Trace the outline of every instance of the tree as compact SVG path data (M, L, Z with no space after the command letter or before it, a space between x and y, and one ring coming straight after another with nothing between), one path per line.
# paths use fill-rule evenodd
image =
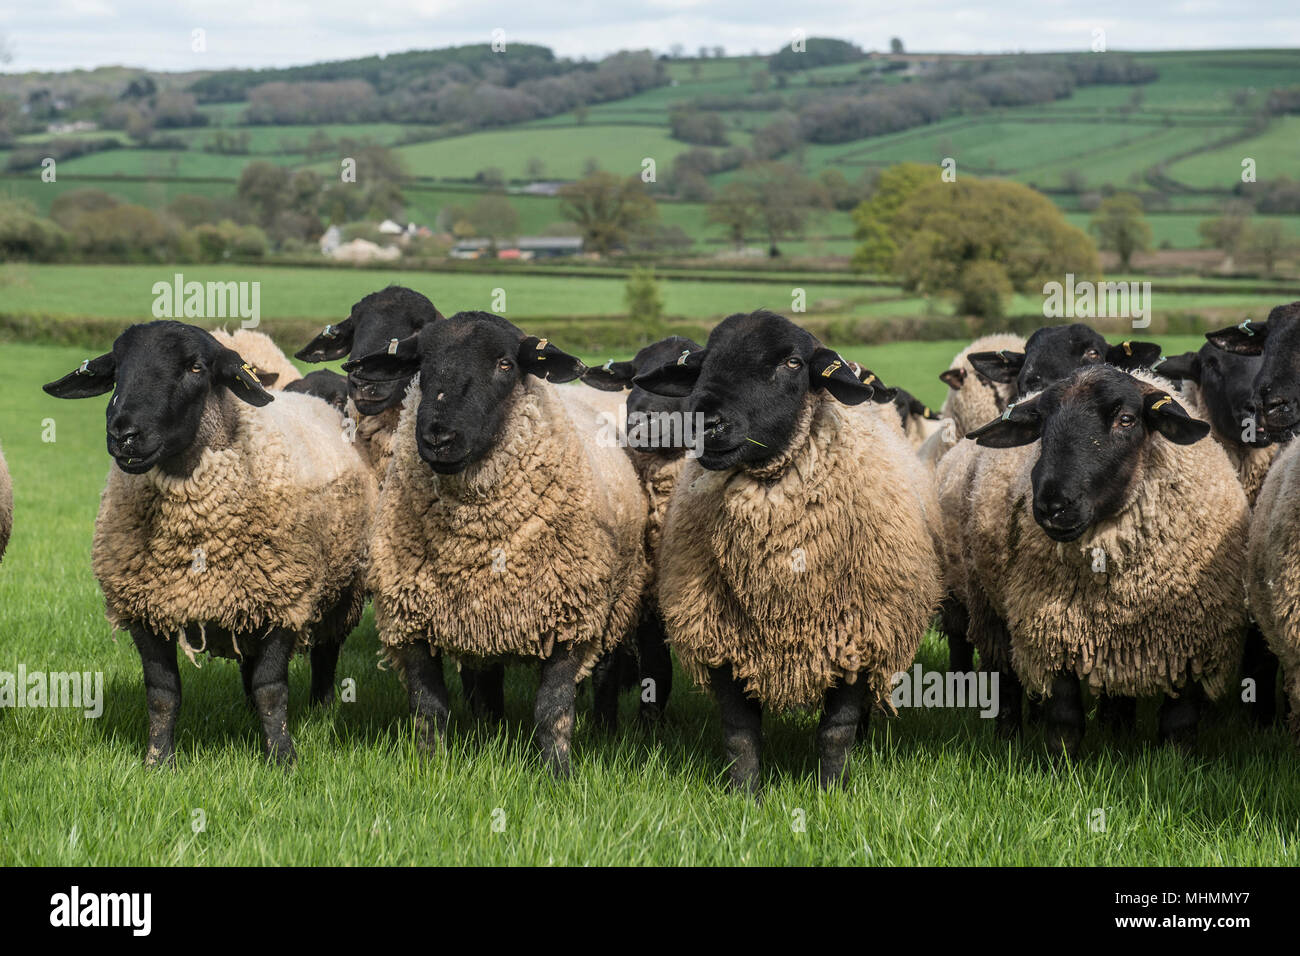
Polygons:
M633 270L627 281L624 296L629 315L635 321L642 325L644 331L648 337L658 338L658 331L662 321L664 302L652 268L638 268Z
M1237 254L1243 244L1249 225L1250 206L1241 202L1234 202L1225 206L1220 217L1201 221L1198 225L1198 231L1202 238L1213 247L1221 250L1230 256Z
M750 233L756 228L758 221L756 204L748 186L741 182L733 181L724 185L709 205L706 212L706 222L725 226L733 243L738 247L744 246L746 234Z
M526 177L535 180L541 179L545 174L545 165L543 160L536 156L528 158L525 168Z
M919 189L939 180L935 167L914 163L901 163L883 170L878 177L869 199L859 204L852 212L855 225L855 238L861 241L852 258L853 267L859 271L876 272L891 271L898 248L892 234L894 217L901 206Z
M736 244L743 244L745 232L759 231L768 239L770 257L780 256L778 242L790 236L802 234L809 218L816 210L825 209L829 203L825 190L790 164L775 162L758 162L744 167L741 173L724 187L710 205L707 214L708 221L726 226Z
M282 209L286 208L289 191L290 174L285 167L266 161L259 160L248 164L242 171L237 186L237 196L248 208L260 225L268 226Z
M517 235L519 228L519 217L515 208L503 195L488 194L480 197L468 210L467 218L477 235L488 238L495 253L496 240Z
M904 53L904 44L900 37L891 37L890 42L890 52L896 55Z
M624 245L630 232L639 225L657 218L657 207L637 175L623 178L608 172L598 170L573 183L568 184L560 189L560 213L564 218L577 224L582 232L587 250L605 254Z
M891 235L898 248L890 271L907 291L954 295L960 307L987 317L1000 315L1008 291L1040 292L1043 284L1069 274L1088 279L1100 274L1096 247L1085 232L1067 223L1060 209L1043 195L1026 186L1008 181L967 177L955 183L933 182L914 192L893 214Z
M1292 249L1292 243L1280 222L1274 221L1265 221L1251 227L1247 232L1245 244L1248 251L1263 261L1266 273L1273 274L1278 259Z
M1113 195L1103 201L1090 221L1090 231L1096 235L1101 249L1114 252L1118 255L1121 269L1127 270L1131 268L1131 260L1134 253L1148 251L1152 246L1152 229L1144 218L1141 200L1136 195L1124 193Z

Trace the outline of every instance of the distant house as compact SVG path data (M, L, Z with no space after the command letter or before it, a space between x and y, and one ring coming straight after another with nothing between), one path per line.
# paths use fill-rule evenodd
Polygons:
M559 191L566 183L562 181L538 181L530 183L519 190L520 193L529 195L552 196L558 195Z
M61 123L52 123L47 126L47 133L53 135L62 135L97 131L99 127L95 122L82 120L73 122Z
M340 228L336 225L331 225L322 235L319 241L321 253L327 255L332 255L335 250L339 247L342 241L342 234Z
M581 254L583 250L583 241L581 237L554 236L550 237L521 237L514 241L502 240L496 245L498 258L528 260ZM460 239L450 250L449 257L457 259L476 259L486 255L492 242L485 238Z

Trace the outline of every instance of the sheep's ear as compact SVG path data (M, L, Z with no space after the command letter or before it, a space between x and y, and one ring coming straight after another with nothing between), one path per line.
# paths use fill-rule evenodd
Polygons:
M1182 406L1167 393L1152 391L1144 397L1144 420L1148 427L1157 431L1172 442L1183 445L1189 445L1205 437L1210 432L1210 424L1190 417Z
M264 371L254 368L256 376L264 388L270 388L275 385L279 378L279 373Z
M634 377L632 384L652 394L670 397L685 397L692 392L705 360L707 349L701 349L693 352L685 353L674 361Z
M355 330L355 325L351 317L336 325L329 325L310 342L296 353L295 357L302 361L316 363L336 360L346 356L351 352Z
M1015 382L1025 362L1025 353L1005 350L971 353L967 355L967 360L978 373L991 381L1003 384L1011 384Z
M1043 422L1035 399L1010 404L1000 417L968 433L966 437L975 441L982 446L996 448L1008 448L1026 445L1041 437Z
M871 401L882 404L893 402L899 393L899 389L887 387L871 370L861 367L857 373L857 377L861 383L872 387Z
M403 339L390 339L387 348L344 363L342 367L346 373L359 372L368 378L376 380L393 380L410 377L418 372L420 363L419 346L419 333L415 332Z
M587 385L604 391L621 391L631 387L632 381L636 374L636 366L630 361L615 362L611 360L602 366L590 368L582 375L581 380Z
M77 369L58 380L44 385L43 390L51 396L66 399L75 399L92 397L107 392L114 387L116 372L116 363L112 352L84 361Z
M1218 348L1235 354L1252 356L1262 354L1268 331L1268 322L1258 322L1247 320L1238 325L1206 334L1206 339Z
M244 361L238 353L230 349L221 349L214 364L214 380L224 385L238 398L254 406L264 406L274 400L273 396L264 388L255 368L251 364Z
M808 362L808 373L811 387L824 388L838 401L847 405L858 405L872 397L876 389L871 385L859 380L845 360L832 350L821 347L816 349Z
M959 389L963 386L966 376L966 370L963 368L950 368L939 374L939 379L953 389Z
M1126 370L1142 368L1149 368L1161 358L1162 347L1157 343L1138 341L1126 341L1116 345L1108 346L1105 360L1107 364Z
M1161 376L1175 381L1189 380L1199 384L1201 379L1201 364L1198 352L1189 351L1178 355L1166 357L1158 361L1152 366L1152 370Z
M561 383L573 381L587 371L587 366L575 357L560 350L543 338L528 336L523 339L519 346L517 357L521 370L554 383Z

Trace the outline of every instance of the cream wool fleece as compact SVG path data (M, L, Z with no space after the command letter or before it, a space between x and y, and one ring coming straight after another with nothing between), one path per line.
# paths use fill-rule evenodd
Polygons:
M268 335L253 330L240 328L231 333L223 329L215 330L211 333L221 346L234 350L259 373L272 372L278 376L273 384L266 386L269 391L279 391L292 382L302 378L301 374Z
M977 352L1005 350L1023 352L1026 342L1022 337L1012 334L993 334L976 339L957 354L949 365L950 369L964 369L967 375L961 389L950 388L941 410L941 417L953 419L956 427L956 438L961 439L966 433L991 421L1002 413L1015 391L1015 384L983 383L968 359L969 354Z
M776 710L816 708L836 681L868 680L870 696L887 706L891 677L909 665L940 598L939 564L907 466L898 453L901 431L894 438L877 416L857 410L850 413L826 396L810 396L786 453L761 466L706 472L697 460L686 460L668 509L660 561L659 600L670 642L694 680L706 685L708 668L728 663L749 694Z

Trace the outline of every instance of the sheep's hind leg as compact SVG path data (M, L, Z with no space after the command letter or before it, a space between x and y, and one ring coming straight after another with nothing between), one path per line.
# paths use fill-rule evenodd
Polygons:
M149 729L145 765L149 767L161 765L169 766L175 763L175 727L181 703L181 688L175 643L164 638L147 629L138 626L131 628L132 637L141 658L149 719Z
M596 664L591 675L593 702L593 713L596 724L602 732L611 733L616 729L619 697L625 680L625 674L635 666L627 649L621 646L606 653Z
M395 651L407 688L410 711L414 718L421 750L430 755L446 734L449 715L448 691L445 683L441 656L424 640L398 645Z
M1117 734L1129 735L1135 732L1137 719L1137 698L1116 695L1100 694L1097 701L1097 718L1099 724Z
M1081 687L1078 678L1072 674L1061 673L1054 677L1050 695L1043 703L1043 714L1048 751L1054 756L1066 756L1073 759L1077 756L1085 728Z
M498 723L504 719L504 663L494 662L480 668L462 666L461 670L462 688L474 716L479 719Z
M854 744L863 710L863 702L867 681L860 679L851 684L842 683L828 690L825 696L822 715L817 734L817 743L819 762L819 782L823 789L844 786L847 781L850 753Z
M259 642L255 654L252 667L252 693L257 712L262 723L264 752L270 762L286 766L292 765L296 759L296 752L287 726L289 690L288 681L288 668L296 643L295 634L277 627Z
M1279 664L1277 657L1270 652L1258 624L1252 623L1247 633L1244 647L1242 668L1243 676L1253 680L1255 685L1255 701L1248 705L1251 717L1257 726L1266 727L1275 722L1278 716L1277 695L1276 689Z
M974 671L974 647L967 635L969 627L969 614L964 604L951 595L942 600L940 608L940 628L946 636L949 648L949 670L956 673L968 673Z
M543 759L553 776L560 779L567 778L571 773L570 750L575 718L575 700L579 673L582 669L587 646L557 644L549 657L542 664L541 682L537 693L534 712L536 737Z
M639 717L642 722L652 725L657 724L662 720L672 690L673 670L671 653L667 644L663 622L656 610L646 614L639 623L636 634L639 656L640 668L637 692L640 698Z
M338 660L341 652L342 642L323 638L315 642L310 649L310 669L311 673L310 700L311 704L327 707L333 704L335 697L335 682Z
M761 722L762 709L759 702L746 696L740 683L734 678L729 665L718 668L710 668L710 684L720 708L727 754L730 762L730 785L732 789L758 796L761 790L760 776L762 739Z
M1190 683L1183 689L1182 693L1177 699L1166 694L1159 710L1158 721L1158 738L1160 743L1172 745L1181 749L1190 749L1195 745L1198 732L1200 685L1196 683Z

